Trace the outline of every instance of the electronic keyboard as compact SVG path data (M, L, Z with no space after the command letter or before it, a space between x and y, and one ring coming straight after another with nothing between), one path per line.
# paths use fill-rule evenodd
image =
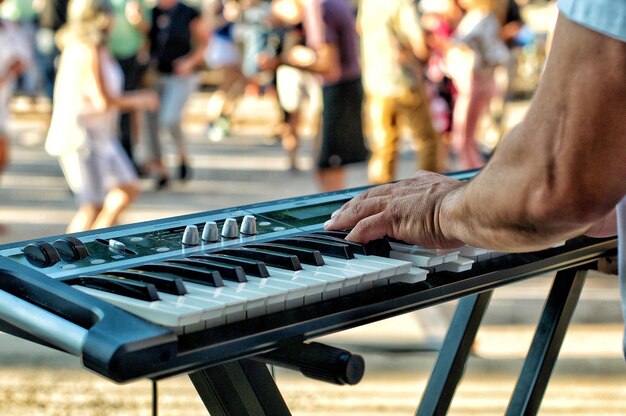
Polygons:
M593 239L581 237L541 252L520 254L498 253L468 246L453 250L432 250L385 238L362 245L344 240L346 232L324 232L323 225L332 212L367 188L356 189L294 198L146 222L69 235L62 235L0 246L0 330L81 357L84 366L115 382L124 382L141 378L157 379L271 352L289 342L302 342L321 336L491 289L542 273L593 262L616 251L616 239ZM474 173L457 173L456 178L466 179Z

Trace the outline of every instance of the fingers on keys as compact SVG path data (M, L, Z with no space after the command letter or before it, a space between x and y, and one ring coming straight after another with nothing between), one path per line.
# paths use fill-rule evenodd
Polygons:
M365 199L358 197L347 203L339 210L332 214L330 219L324 225L325 230L345 230L355 228L360 221L383 212L386 208L389 200L387 196L374 196Z

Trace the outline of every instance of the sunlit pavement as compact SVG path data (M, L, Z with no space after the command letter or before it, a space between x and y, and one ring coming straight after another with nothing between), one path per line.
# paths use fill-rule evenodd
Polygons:
M215 144L206 138L206 94L197 94L188 107L185 128L189 143L193 176L186 184L174 181L168 189L156 192L150 179L141 181L144 192L122 220L129 223L314 193L318 192L311 176L313 140L305 138L300 154L300 173L289 172L287 160L279 144L272 138L279 112L273 99L247 99L238 113L233 136ZM444 305L331 336L323 341L332 344L350 346L353 352L365 351L367 369L365 379L355 387L337 387L310 380L288 371L279 371L278 384L295 415L413 415L433 363L434 353L384 353L388 347L418 348L426 342L437 343L453 309L452 305ZM598 274L588 280L540 413L544 415L595 415L626 414L626 365L621 357L622 331L616 277ZM0 415L146 415L150 413L150 385L145 381L119 386L81 369L77 359L0 333ZM449 414L458 415L502 415L512 391L550 283L549 276L502 288L496 291L462 383ZM11 163L0 184L0 223L5 225L0 244L62 233L76 208L57 163L42 150L46 119L39 114L22 114L12 120ZM204 414L202 404L186 377L177 377L160 382L159 410L162 415ZM399 171L401 177L409 176L415 168L415 155L406 142ZM347 188L366 184L364 165L349 168ZM514 103L510 123L522 114L527 103ZM176 168L168 158L172 173Z

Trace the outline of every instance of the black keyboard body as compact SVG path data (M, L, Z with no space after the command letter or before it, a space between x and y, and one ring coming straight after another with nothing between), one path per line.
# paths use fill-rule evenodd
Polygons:
M0 311L0 330L34 342L53 347L81 357L84 366L115 382L125 382L141 378L158 379L265 353L290 342L299 342L384 319L443 302L486 291L543 273L590 264L616 251L616 239L593 239L582 237L568 241L564 245L535 253L509 254L478 262L470 270L458 273L444 271L430 273L425 280L417 283L394 283L298 307L188 333L180 333L142 318L67 284L64 280L175 259L231 248L309 234L322 229L322 224L337 207L366 188L350 190L270 202L129 225L72 235L86 246L89 256L79 259L61 260L49 266L41 267L46 258L26 258L25 251L30 244L55 243L69 236L58 236L0 246L0 292L4 306ZM187 225L196 225L200 228L208 221L215 221L221 226L227 218L241 219L246 215L256 216L258 234L191 246L182 245L180 239ZM456 176L463 179L472 175L461 173Z

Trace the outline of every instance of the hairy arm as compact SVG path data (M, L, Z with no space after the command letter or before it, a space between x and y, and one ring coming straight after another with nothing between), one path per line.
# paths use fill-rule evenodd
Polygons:
M475 246L506 251L526 251L544 248L556 242L582 234L607 215L626 192L626 133L624 129L625 109L623 98L626 93L626 43L612 39L560 17L557 23L554 43L543 78L524 121L505 138L487 166L469 183L461 183L446 177L421 171L408 181L373 189L345 205L333 218L326 228L339 229L353 228L349 239L364 241L387 235L428 246L447 247L465 243Z

